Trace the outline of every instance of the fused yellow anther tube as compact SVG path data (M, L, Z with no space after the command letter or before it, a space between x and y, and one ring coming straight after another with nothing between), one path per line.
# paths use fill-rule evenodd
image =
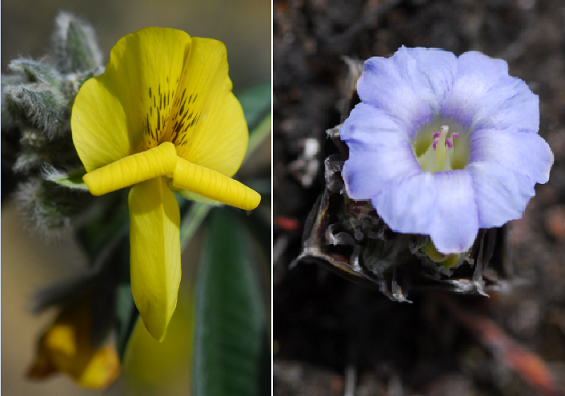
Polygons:
M175 146L169 142L164 142L158 146L146 151L127 156L114 162L90 172L84 175L83 180L92 194L98 196L148 180L156 177L170 175L173 173L176 165L177 158Z
M233 206L246 210L250 210L254 209L259 205L261 198L259 194L241 183L213 170L197 165L178 157L175 170L174 169L173 184L175 187L184 189L205 197Z

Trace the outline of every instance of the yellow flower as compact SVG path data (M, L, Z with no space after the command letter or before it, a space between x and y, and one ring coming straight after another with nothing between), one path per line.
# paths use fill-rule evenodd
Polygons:
M149 27L124 37L113 48L105 73L86 82L77 95L72 112L71 124L74 144L87 173L83 179L92 195L101 195L132 185L128 199L130 216L131 278L134 301L148 330L157 340L162 340L176 305L181 273L179 232L180 218L179 209L173 190L180 189L247 210L257 207L260 200L259 194L231 178L241 164L247 148L248 132L242 109L231 90L225 46L217 40L192 37L179 30Z
M39 342L36 359L28 373L28 377L32 379L44 379L53 373L60 372L66 373L76 382L83 387L95 389L105 389L116 380L120 372L120 362L114 345L110 341L99 346L93 346L90 341L91 327L91 319L90 300L84 300L62 310L55 321L42 336Z

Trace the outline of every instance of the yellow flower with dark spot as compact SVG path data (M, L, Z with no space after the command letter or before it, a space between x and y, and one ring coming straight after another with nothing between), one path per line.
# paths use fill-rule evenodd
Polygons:
M121 39L113 49L104 74L87 81L78 93L73 107L71 123L74 144L87 173L83 179L92 195L101 195L126 187L132 187L129 194L131 261L131 280L134 299L147 329L158 341L164 338L168 323L175 309L181 272L179 231L180 217L178 205L172 190L183 189L204 197L247 210L256 208L261 200L259 194L231 178L241 164L247 148L248 131L241 106L231 91L225 46L217 40L192 37L179 30L152 27L143 29Z

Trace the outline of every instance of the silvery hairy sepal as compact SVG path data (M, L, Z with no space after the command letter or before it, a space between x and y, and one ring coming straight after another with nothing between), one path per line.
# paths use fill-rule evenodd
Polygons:
M69 230L76 215L87 209L84 200L90 198L84 193L82 184L76 181L74 175L81 173L82 166L72 142L70 123L71 109L77 92L86 80L103 72L101 53L97 45L93 29L86 23L67 13L60 13L56 20L56 29L51 50L42 60L22 59L12 60L8 66L11 75L2 76L2 141L9 142L10 152L3 152L3 163L11 165L13 172L21 176L24 181L18 185L14 198L18 209L28 217L38 230L48 232Z
M56 65L61 72L66 73L79 73L100 67L102 64L102 55L98 47L94 31L90 25L68 13L61 12L56 19L56 30L53 37L53 41L56 59Z

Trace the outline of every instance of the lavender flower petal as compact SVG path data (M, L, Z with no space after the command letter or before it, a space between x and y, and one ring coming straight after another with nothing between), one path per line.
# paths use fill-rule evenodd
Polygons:
M353 110L350 116L340 129L340 136L348 144L350 152L349 160L345 164L342 174L347 187L349 196L354 199L367 200L386 188L388 184L396 181L400 178L422 172L413 154L409 140L400 127L391 117L387 116L380 110L364 104L359 104ZM391 162L395 166L390 166Z
M479 226L478 221L478 211L470 173L464 170L456 170L454 171L440 172L433 174L437 192L437 199L434 214L434 220L429 230L429 234L438 251L446 254L463 252L469 249L477 236Z
M433 175L428 172L422 172L414 176L402 179L390 186L372 199L373 206L377 208L383 219L391 228L398 232L407 233L428 234L430 228L436 215L437 190Z
M364 72L357 85L359 95L363 102L381 109L387 114L395 118L399 124L403 126L410 137L414 137L419 127L432 120L434 113L438 111L443 97L452 83L456 62L455 56L449 52L433 49L425 49L421 48L413 49L401 47L391 58L387 59L376 57L367 60L364 65Z
M539 128L539 99L522 80L508 75L508 67L506 61L490 58L478 52L468 52L458 58L458 71L453 86L446 98L442 108L442 116L457 120L467 127L474 130L485 128L509 128L522 129L537 132Z
M475 194L479 215L479 228L485 228L500 227L508 221L521 218L526 207L531 197L535 195L534 184L530 178L518 172L513 171L499 164L490 162L479 162L468 165L468 169L473 179L473 187Z
M500 164L509 169L517 172L529 177L533 183L546 183L549 178L549 173L554 159L553 154L549 146L538 134L508 130L489 129L485 130L475 131L471 136L471 144L470 163L481 162L495 163Z

